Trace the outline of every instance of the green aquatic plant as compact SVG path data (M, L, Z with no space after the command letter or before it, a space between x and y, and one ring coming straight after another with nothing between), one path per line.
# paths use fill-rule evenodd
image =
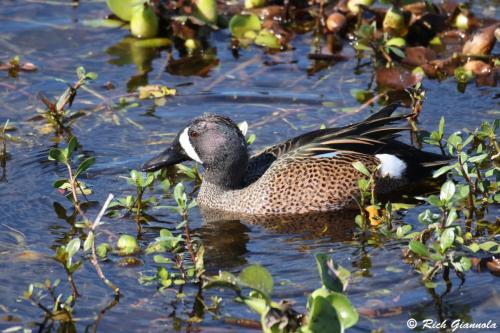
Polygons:
M419 197L438 210L439 214L428 208L419 215L419 221L426 227L409 243L409 249L418 260L412 260L425 280L431 280L434 275L442 269L445 277L449 276L449 271L453 270L462 278L463 273L471 268L471 260L479 250L492 256L500 252L500 244L491 239L485 240L472 235L473 228L482 228L478 225L489 205L500 203L500 170L498 166L500 151L496 135L500 122L497 120L492 123L484 122L481 127L473 131L466 131L466 137L460 132L452 133L446 140L446 147L443 142L444 119L441 119L439 129L431 133L424 141L437 146L449 153L455 161L435 171L434 177L439 177L446 174L449 179L442 186L439 196L433 195L426 197Z
M48 124L52 126L57 134L59 135L69 131L68 127L72 124L70 123L79 116L77 113L72 113L70 109L79 89L89 82L97 79L97 74L93 72L88 72L82 67L78 67L76 71L78 79L73 85L69 85L61 96L54 102L51 101L43 95L38 95L47 108L46 110L38 110L46 120Z
M308 298L306 307L307 313L303 314L294 310L291 304L283 300L278 302L274 301L271 297L274 284L272 275L263 267L259 265L251 265L244 268L237 277L229 272L221 272L216 276L207 277L203 288L226 287L232 289L237 294L236 301L244 304L260 315L260 322L263 332L270 332L277 333L281 332L324 333L328 332L332 333L341 332L357 323L359 317L358 313L348 298L344 293L347 286L350 273L342 267L334 263L332 259L325 254L316 254L316 260L322 286L311 293Z
M157 36L159 28L159 20L152 8L146 3L142 6L138 6L134 11L130 20L130 28L132 35L133 35L139 38L152 38Z
M158 267L157 275L141 277L141 281L146 283L157 280L161 283L162 288L168 288L171 284L180 285L184 284L189 281L198 283L204 272L204 247L199 239L192 236L189 226L188 211L196 206L196 201L188 199L183 183L178 183L175 187L173 193L174 200L178 204L175 206L160 206L156 208L166 208L178 213L182 217L182 221L176 226L176 230L183 229L183 233L175 235L169 229L162 229L160 232L160 237L148 246L146 253L151 254L155 254L154 261L158 264L171 264L178 272L169 272L166 267L162 266ZM173 256L173 260L158 254L168 252ZM187 255L189 261L185 260Z
M142 224L147 222L149 218L145 211L157 205L157 200L155 196L144 198L145 191L152 185L158 173L149 173L145 174L133 169L130 173L130 177L125 177L129 185L135 186L136 191L136 195L129 195L123 198L119 198L110 205L110 213L107 215L116 216L119 210L126 210L126 214L131 213L133 215L137 225L138 234L142 232Z
M61 327L61 331L75 331L75 325L73 316L74 296L70 295L63 300L63 294L57 292L60 282L59 278L52 282L49 278L43 283L33 283L29 285L28 290L24 292L22 299L29 301L33 305L41 309L44 314L44 320L41 327L44 327L47 321L54 321L59 323Z
M88 188L84 182L77 178L96 162L94 157L85 157L81 158L75 171L73 165L73 155L79 144L77 138L73 136L69 141L67 146L64 148L51 148L48 155L48 159L65 165L68 173L68 177L56 180L53 184L54 188L59 189L65 193L67 197L78 211L81 211L79 195L87 196L93 192Z
M0 60L0 71L7 71L10 77L17 78L20 71L27 72L33 72L37 71L37 67L32 63L28 62L24 63L21 62L20 56L15 56L6 63L2 63Z

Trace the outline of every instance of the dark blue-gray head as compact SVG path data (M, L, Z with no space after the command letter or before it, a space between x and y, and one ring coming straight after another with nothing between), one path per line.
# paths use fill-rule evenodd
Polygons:
M193 160L203 165L205 169L204 180L225 188L237 188L242 184L248 162L247 144L244 135L235 123L227 117L213 114L205 114L194 119L184 128L178 134L170 146L161 153L144 164L142 168L143 171L153 171L189 160Z

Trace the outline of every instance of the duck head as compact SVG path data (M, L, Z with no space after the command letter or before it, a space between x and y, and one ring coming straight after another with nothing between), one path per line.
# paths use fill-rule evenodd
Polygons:
M248 153L246 140L242 132L232 120L223 116L211 114L206 114L194 119L184 128L178 134L169 147L157 156L146 162L142 167L142 171L154 171L186 161L193 160L203 165L205 169L204 180L221 187L231 189L241 187L248 162Z

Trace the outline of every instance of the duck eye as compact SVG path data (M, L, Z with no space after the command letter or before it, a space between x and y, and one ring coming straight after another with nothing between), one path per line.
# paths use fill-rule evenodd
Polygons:
M190 137L195 138L199 136L200 135L199 132L195 131L190 131L189 134Z

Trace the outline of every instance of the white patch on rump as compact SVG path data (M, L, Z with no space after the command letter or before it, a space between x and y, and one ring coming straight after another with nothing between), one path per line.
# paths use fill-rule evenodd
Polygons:
M198 155L195 150L190 141L188 133L188 127L186 127L184 131L182 133L179 138L179 141L181 146L189 157L194 160L202 164L204 164L203 163Z
M406 168L406 163L397 157L393 155L389 154L378 154L374 155L380 160L380 172L383 177L401 178Z

